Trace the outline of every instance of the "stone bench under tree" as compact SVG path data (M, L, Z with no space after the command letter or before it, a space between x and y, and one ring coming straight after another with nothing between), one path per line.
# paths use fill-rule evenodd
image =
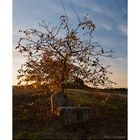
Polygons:
M75 122L80 122L89 121L91 117L91 111L90 107L83 107L69 106L61 106L63 107L59 107L58 115L61 117L62 117L63 121L68 122L77 123Z
M70 99L64 94L60 93L56 93L51 96L51 110L53 114L54 115L55 115L61 118L62 119L64 120L62 121L69 122L75 122L73 123L77 122L86 121L90 120L91 116L91 108L89 107L80 107L74 106L74 105Z

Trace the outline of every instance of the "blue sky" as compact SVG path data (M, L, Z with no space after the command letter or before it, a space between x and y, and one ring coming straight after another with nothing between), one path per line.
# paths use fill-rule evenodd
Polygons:
M57 25L59 22L59 18L64 12L62 5L63 4L66 10L68 15L72 22L75 22L75 15L71 7L72 6L76 11L79 16L83 16L88 13L95 23L96 27L94 34L94 38L96 42L97 41L101 44L103 48L108 49L112 49L114 52L115 59L105 59L103 62L106 64L112 64L111 70L113 73L110 78L117 83L116 87L127 87L127 0L14 0L13 3L13 84L16 84L16 79L17 71L25 60L25 58L16 52L15 47L20 36L18 32L19 29L24 29L32 27L37 28L38 24L41 20L45 20L53 25Z

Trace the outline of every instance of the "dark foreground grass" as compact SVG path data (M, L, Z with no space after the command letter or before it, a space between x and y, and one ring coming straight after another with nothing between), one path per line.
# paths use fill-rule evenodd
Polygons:
M57 118L51 115L50 106L50 94L42 95L32 95L31 93L17 94L13 94L13 138L16 139L72 139L127 139L127 97L121 97L117 95L107 95L105 96L96 92L96 93L83 90L68 89L66 92L67 96L73 101L76 106L91 106L93 114L91 119L87 122L76 123L66 124L61 118Z

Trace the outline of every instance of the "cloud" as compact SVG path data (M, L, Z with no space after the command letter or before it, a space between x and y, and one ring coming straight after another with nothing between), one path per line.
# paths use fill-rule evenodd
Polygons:
M79 7L78 10L82 8L83 9L88 9L89 13L93 12L92 13L92 16L93 14L95 18L96 16L96 20L98 20L100 16L100 20L101 24L103 22L108 22L106 23L110 22L113 26L117 26L116 25L126 21L127 15L127 8L126 4L123 4L121 0L119 1L120 0L115 1L111 0L107 0L106 2L95 0L90 1L86 0L88 1L75 0L71 0L72 4L76 7L78 6Z
M98 24L98 28L102 28L108 31L109 31L113 28L112 27L106 24L98 23L97 26Z
M127 35L127 26L123 25L120 25L118 28L118 30L122 32L126 35Z
M111 9L109 9L103 5L96 4L98 3L95 1L90 2L84 1L81 2L80 0L75 0L77 1L73 1L73 3L80 7L85 8L83 9L88 9L94 12L109 18L114 19L115 18L113 14L110 10Z
M12 47L13 51L13 83L11 84L16 85L17 83L17 79L18 71L17 73L18 69L20 69L21 65L24 64L25 60L26 60L24 56L20 54L16 49L15 51L15 46L17 45L13 45L13 49Z
M14 44L13 49L13 64L20 68L21 64L23 64L25 62L26 58L15 49L16 44L15 46ZM14 68L15 68L15 67L14 66ZM17 68L16 67L16 69L17 69Z

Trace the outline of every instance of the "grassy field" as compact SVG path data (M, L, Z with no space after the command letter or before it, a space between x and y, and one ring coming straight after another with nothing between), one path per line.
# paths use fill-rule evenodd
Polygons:
M90 106L93 112L93 116L89 122L65 124L62 120L51 115L50 106L50 95L49 93L41 95L39 94L31 94L34 92L25 92L19 91L14 90L13 97L13 135L14 139L71 139L127 139L127 96L122 97L117 94L106 94L106 90L105 92L97 90L97 91L92 90L68 89L64 92L66 92L67 96L71 99L76 106Z

